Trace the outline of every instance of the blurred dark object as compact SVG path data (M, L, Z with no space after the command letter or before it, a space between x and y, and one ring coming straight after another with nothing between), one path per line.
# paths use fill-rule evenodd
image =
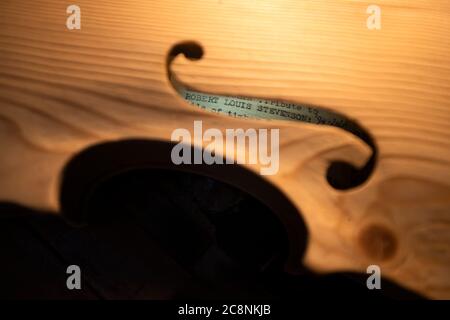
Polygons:
M0 297L16 299L24 298L49 299L179 299L190 298L213 299L273 298L377 298L417 298L419 297L383 279L382 290L369 291L364 283L368 275L342 274L318 276L304 269L297 275L290 275L284 271L289 245L286 231L276 215L259 201L246 193L231 186L203 176L167 170L133 170L109 178L96 186L87 203L84 214L89 224L82 227L71 226L58 216L47 213L39 213L9 204L0 206L2 259L0 271L4 276L0 290ZM67 290L66 285L66 267L73 264L80 265L82 272L82 290Z

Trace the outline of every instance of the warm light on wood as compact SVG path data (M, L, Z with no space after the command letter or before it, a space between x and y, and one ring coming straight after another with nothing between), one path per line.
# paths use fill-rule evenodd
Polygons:
M144 138L168 141L175 128L191 128L194 120L202 119L204 127L225 128L280 128L280 169L277 175L264 177L284 192L301 211L309 232L308 248L303 262L316 271L365 271L369 264L379 264L385 277L432 298L450 298L450 4L449 0L375 1L383 9L381 30L369 30L366 25L368 3L364 1L325 0L319 1L166 0L160 1L76 0L81 10L81 30L67 30L65 4L58 0L2 1L0 5L0 200L59 212L58 195L62 169L73 156L87 147L101 142L129 138ZM357 137L339 128L292 121L240 119L216 114L193 107L181 98L171 85L166 68L166 56L175 44L189 40L201 44L205 54L199 61L190 61L179 55L172 63L172 70L182 82L201 92L278 99L330 109L354 120L372 136L378 150L377 164L368 181L354 189L340 191L332 188L324 177L330 161L341 160L360 166L371 156L371 149ZM259 173L257 165L248 169Z

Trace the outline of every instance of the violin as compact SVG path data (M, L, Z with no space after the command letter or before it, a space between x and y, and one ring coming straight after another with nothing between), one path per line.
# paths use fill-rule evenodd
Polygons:
M84 222L79 212L90 184L115 170L152 165L200 173L231 183L270 203L289 233L291 271L302 264L321 274L342 271L365 272L369 266L377 265L383 276L402 286L431 298L450 298L450 44L448 35L450 4L447 0L375 1L371 5L358 1L231 0L97 1L78 0L74 5L54 0L1 1L0 57L0 201L17 203L30 208L49 211L75 222ZM308 235L305 253L300 255L297 235L302 232L291 219L304 219ZM284 196L274 201L271 189ZM284 201L296 209L286 212Z

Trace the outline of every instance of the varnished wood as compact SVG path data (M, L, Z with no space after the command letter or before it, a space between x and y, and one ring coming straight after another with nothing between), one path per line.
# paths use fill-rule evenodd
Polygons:
M450 298L450 37L450 4L447 0L375 1L382 9L382 30L371 31L366 28L366 1L308 1L168 0L160 1L76 0L82 11L82 29L69 31L65 26L66 4L56 0L2 0L0 4L0 200L16 202L26 206L59 212L58 195L61 171L74 154L96 143L127 138L169 139L175 128L191 128L194 120L203 119L204 127L227 128L280 128L280 170L277 175L265 177L287 195L302 213L311 236L304 262L315 270L327 272L345 270L364 271L369 264L379 264L384 275L409 288L433 298ZM303 123L229 118L194 108L177 95L168 78L165 65L168 52L175 44L188 40L196 41L205 49L205 57L195 62L179 57L173 62L173 70L181 81L203 92L275 98L325 107L354 119L372 135L378 149L377 165L369 180L354 190L336 191L326 181L325 172L330 161L343 160L361 166L370 158L371 149L359 139L342 129ZM249 170L259 172L258 166L248 166Z

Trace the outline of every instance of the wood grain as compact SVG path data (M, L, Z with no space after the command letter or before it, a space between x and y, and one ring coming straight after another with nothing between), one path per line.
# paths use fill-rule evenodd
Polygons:
M65 25L67 3L55 0L2 0L0 6L0 200L13 201L35 208L59 211L58 194L62 169L75 154L96 143L128 138L168 140L174 128L192 128L193 120L202 119L205 127L225 128L280 128L280 170L277 175L264 177L286 194L301 211L311 235L304 263L318 271L365 270L369 264L379 264L384 275L409 288L433 298L450 298L450 39L450 4L447 0L375 1L382 9L382 30L371 31L366 28L366 1L308 1L168 0L160 1L76 0L82 11L82 29L69 31ZM378 149L377 165L369 181L354 189L345 191L334 190L326 181L325 173L330 161L341 160L362 166L371 154L371 149L359 139L341 129L295 122L246 120L225 117L194 108L177 95L167 76L165 62L171 46L187 39L202 44L205 54L201 60L193 62L180 57L174 61L173 69L181 81L203 92L273 98L320 106L339 112L356 121L372 135ZM248 170L259 171L258 166L248 166Z

